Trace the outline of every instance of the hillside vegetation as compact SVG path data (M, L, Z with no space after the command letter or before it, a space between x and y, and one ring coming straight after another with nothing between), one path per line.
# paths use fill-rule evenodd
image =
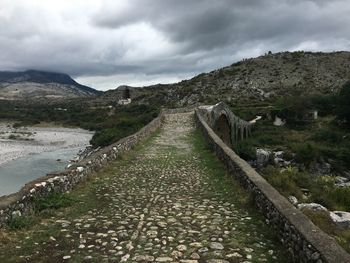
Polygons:
M245 107L232 107L233 112L244 118L251 118L259 114L264 118L255 124L251 137L234 145L234 150L242 157L255 166L268 182L287 198L293 197L299 203L318 203L330 211L343 211L350 212L350 82L347 82L338 94L311 96L293 96L282 98L268 105L259 103L249 105ZM326 232L334 236L345 249L350 251L350 229L340 227L332 221L328 212L307 210L303 211L319 226ZM269 154L268 159L262 164L258 162L258 148ZM273 126L274 116L282 117L287 122L282 126ZM315 120L304 117L312 110L318 110L319 117Z
M159 114L159 109L151 106L134 104L125 106L99 105L95 105L86 99L72 99L65 102L61 101L52 101L48 103L37 101L34 103L30 103L22 101L0 101L0 119L16 121L15 126L35 125L44 122L52 123L58 125L73 127L78 127L96 132L93 137L90 143L95 147L105 146L117 141L122 138L132 134L148 123Z
M207 73L201 74L189 80L185 80L178 83L165 85L161 84L140 88L136 88L131 90L132 97L141 102L176 107L198 104L211 104L223 101L231 105L256 103L257 102L273 102L280 97L302 95L334 94L338 92L342 86L350 77L350 52L317 53L307 52L281 52L283 53L269 54L255 58L246 59L223 68ZM109 90L108 94L109 98L113 92ZM105 96L104 99L109 100Z

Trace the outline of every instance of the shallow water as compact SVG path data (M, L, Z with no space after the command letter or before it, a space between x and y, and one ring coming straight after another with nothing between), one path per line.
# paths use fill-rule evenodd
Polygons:
M76 148L68 148L28 155L28 156L17 159L0 166L0 196L7 195L15 192L19 190L23 186L27 183L40 177L44 176L48 173L63 170L68 165L68 161L74 157L82 147ZM60 159L60 161L56 160Z

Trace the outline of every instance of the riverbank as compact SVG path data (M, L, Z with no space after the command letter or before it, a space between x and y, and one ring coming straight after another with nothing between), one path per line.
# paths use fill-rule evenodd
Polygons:
M26 127L14 128L12 123L0 123L0 167L4 164L22 157L38 153L55 151L60 149L75 148L85 148L88 144L93 135L93 132L77 128L47 127Z

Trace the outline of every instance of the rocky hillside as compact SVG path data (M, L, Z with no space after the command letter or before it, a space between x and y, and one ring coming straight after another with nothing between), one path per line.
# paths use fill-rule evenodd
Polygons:
M100 92L86 86L81 85L72 79L69 75L60 73L47 72L31 70L21 72L0 72L0 99L11 100L45 98L66 98L85 97L98 95Z
M179 106L190 105L198 103L215 103L218 101L225 101L231 104L248 102L267 101L283 96L294 95L327 94L336 93L345 82L350 79L350 52L317 53L305 52L282 52L284 53L269 54L259 57L250 59L246 59L223 68L207 73L200 74L192 79L169 85L157 85L133 90L140 101L155 103L168 104L175 106Z

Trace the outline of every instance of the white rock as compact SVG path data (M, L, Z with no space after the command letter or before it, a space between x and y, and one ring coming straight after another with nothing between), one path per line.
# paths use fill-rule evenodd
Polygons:
M284 152L282 151L276 151L275 153L274 151L274 156L277 158L283 158L283 156Z
M298 209L308 209L316 211L329 211L325 207L319 204L315 203L302 203L297 205Z
M130 258L130 254L128 254L124 255L121 259L121 262L125 262Z
M294 196L289 196L288 199L292 204L296 206L298 203L298 201L296 197Z
M152 262L154 261L154 257L153 256L145 255L140 255L136 256L132 259L135 261L140 262L140 261L143 262Z
M285 125L286 121L283 120L277 116L275 116L275 119L273 123L274 126L281 126Z
M172 258L168 257L158 257L157 259L156 257L156 262L171 262L174 260Z
M350 214L349 212L339 211L334 211L329 213L331 219L338 227L345 228L350 228Z
M12 217L15 218L23 216L22 215L20 211L18 210L12 212Z
M224 246L220 243L216 242L212 242L211 244L210 242L210 247L211 249L220 250L224 249Z
M187 246L185 245L178 245L177 248L178 251L182 252L187 250Z
M78 172L83 172L84 171L84 167L80 167L82 166L76 168L77 173Z
M258 148L257 150L256 148L256 155L257 165L258 167L262 167L266 165L268 163L270 156L270 152L264 149L262 149Z

